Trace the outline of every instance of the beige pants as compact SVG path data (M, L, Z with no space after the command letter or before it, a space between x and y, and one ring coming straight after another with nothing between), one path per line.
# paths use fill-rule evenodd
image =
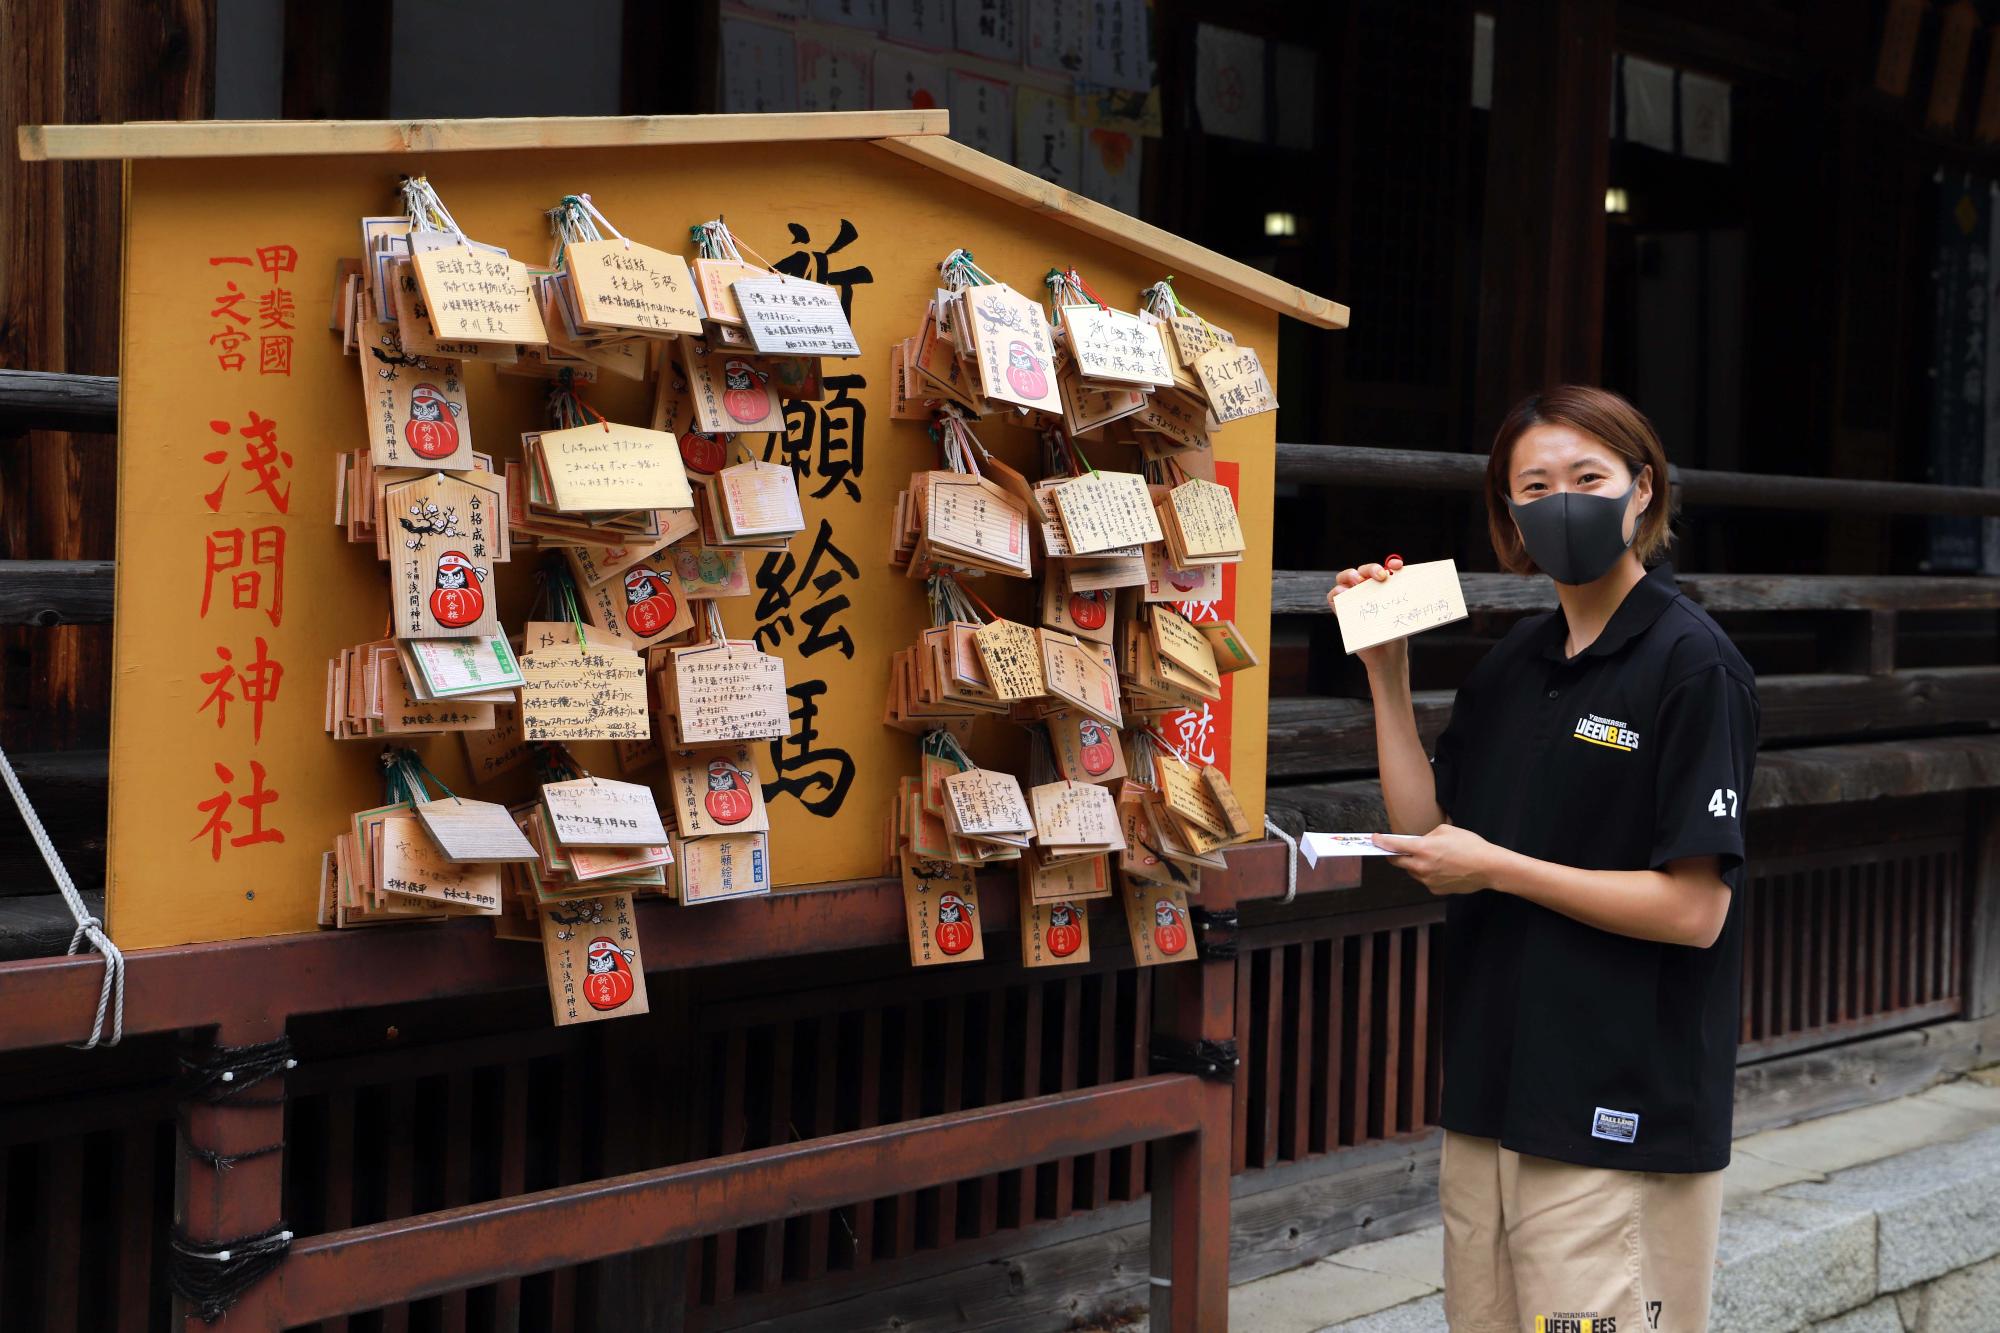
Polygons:
M1439 1194L1445 1231L1445 1309L1451 1333L1703 1333L1707 1328L1722 1192L1722 1173L1668 1174L1589 1168L1515 1153L1490 1139L1445 1132Z

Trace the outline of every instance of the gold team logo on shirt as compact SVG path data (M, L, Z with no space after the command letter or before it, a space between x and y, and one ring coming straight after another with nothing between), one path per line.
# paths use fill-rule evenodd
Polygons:
M1639 733L1618 720L1605 718L1595 714L1586 714L1577 719L1573 735L1575 739L1625 752L1637 751L1640 738Z
M1558 1313L1535 1316L1533 1333L1617 1333L1616 1317L1592 1314Z

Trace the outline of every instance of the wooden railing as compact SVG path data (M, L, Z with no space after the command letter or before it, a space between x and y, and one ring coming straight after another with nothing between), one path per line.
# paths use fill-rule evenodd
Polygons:
M1870 513L2000 516L2000 489L1684 469L1670 465L1669 476L1684 504ZM1339 445L1279 443L1277 449L1276 479L1283 482L1467 492L1483 489L1486 466L1485 453L1454 453Z

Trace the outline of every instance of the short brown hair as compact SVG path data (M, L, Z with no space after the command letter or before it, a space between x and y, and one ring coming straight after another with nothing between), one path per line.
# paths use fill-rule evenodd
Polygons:
M1534 426L1549 424L1566 426L1598 441L1622 459L1635 480L1642 467L1651 466L1653 494L1635 529L1633 548L1643 565L1651 565L1669 546L1674 505L1665 452L1655 429L1644 415L1618 394L1594 386L1562 385L1526 397L1509 412L1497 431L1487 465L1485 495L1491 540L1502 569L1515 573L1540 572L1526 551L1508 506L1511 490L1508 478L1513 449L1520 436Z

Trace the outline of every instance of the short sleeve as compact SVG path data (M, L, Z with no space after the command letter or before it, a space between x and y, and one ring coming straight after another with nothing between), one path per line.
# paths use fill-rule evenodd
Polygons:
M1462 687L1454 702L1452 712L1446 726L1434 743L1431 763L1437 804L1447 817L1451 816L1455 808L1461 764L1469 722L1470 711L1466 692Z
M1725 874L1741 865L1744 858L1743 815L1748 803L1756 750L1759 710L1753 686L1720 663L1696 670L1670 689L1660 707L1651 739L1656 752L1654 834L1650 863L1656 869L1677 858L1717 854Z

